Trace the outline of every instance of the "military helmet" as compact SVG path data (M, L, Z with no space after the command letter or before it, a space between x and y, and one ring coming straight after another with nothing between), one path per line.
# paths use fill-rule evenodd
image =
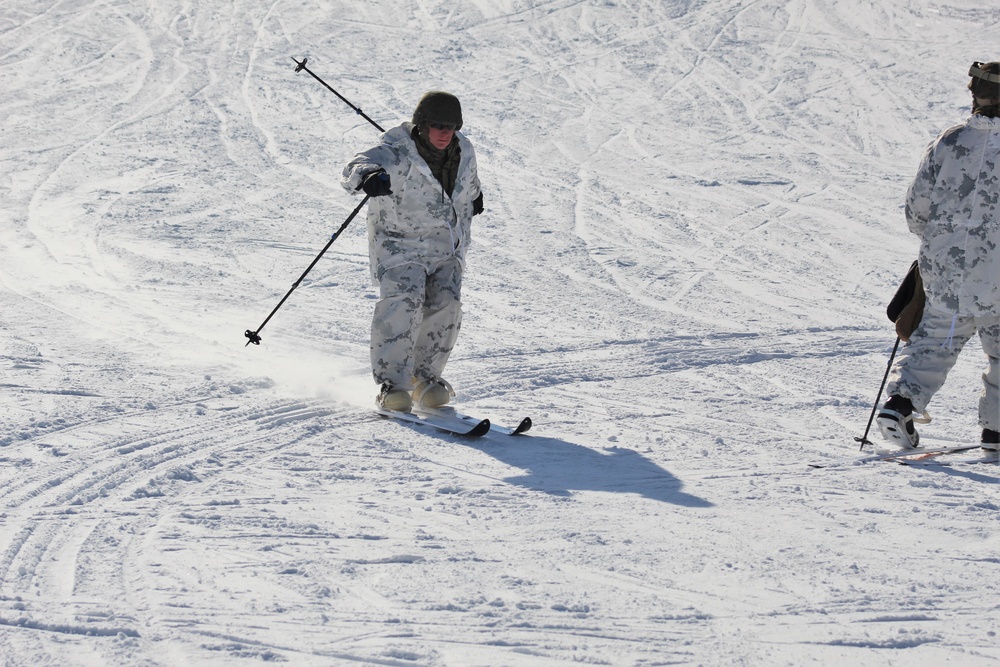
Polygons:
M986 100L1000 100L1000 62L992 62L986 63L974 62L969 71L970 80L968 87L976 98Z
M441 91L429 91L423 95L413 113L412 121L415 125L428 124L437 124L453 126L455 130L460 130L463 123L461 105L457 97L449 93Z

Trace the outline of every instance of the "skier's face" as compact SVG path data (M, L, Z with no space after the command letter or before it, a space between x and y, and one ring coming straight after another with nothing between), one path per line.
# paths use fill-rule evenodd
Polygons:
M454 136L455 130L454 126L434 123L429 125L428 130L428 139L431 144L439 150L444 150L451 142Z

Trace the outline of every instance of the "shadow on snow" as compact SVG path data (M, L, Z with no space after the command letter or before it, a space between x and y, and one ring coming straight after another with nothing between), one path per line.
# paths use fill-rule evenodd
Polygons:
M714 506L709 501L681 491L682 481L638 452L626 448L614 447L603 452L557 439L527 435L521 436L489 435L481 439L462 440L463 444L479 450L510 466L525 470L527 474L503 479L508 483L558 496L571 496L573 491L598 491L614 493L634 493L652 500L693 508L705 508Z

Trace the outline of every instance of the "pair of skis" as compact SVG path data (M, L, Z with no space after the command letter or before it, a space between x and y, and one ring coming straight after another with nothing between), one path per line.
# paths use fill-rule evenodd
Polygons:
M488 419L483 419L460 413L450 408L434 409L415 406L413 412L405 412L376 408L376 412L382 416L417 425L425 425L444 432L465 437L476 438L484 436L488 433L493 432L511 436L526 433L532 426L531 417L525 417L514 427L501 426L494 424Z
M941 457L946 455L966 452L979 449L979 445L969 444L931 448L909 448L826 462L809 463L811 468L825 468L840 467L863 464L876 461L894 462L906 465L922 465L991 464L1000 463L1000 457L996 451L983 450L981 455L958 459Z

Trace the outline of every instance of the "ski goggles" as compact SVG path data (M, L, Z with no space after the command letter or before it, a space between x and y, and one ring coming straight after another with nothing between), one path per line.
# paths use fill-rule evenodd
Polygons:
M969 76L981 79L985 81L997 84L1000 84L1000 74L993 74L983 69L985 63L976 61L972 65L969 71Z
M429 127L436 130L440 131L444 131L449 130L453 131L456 129L456 125L452 124L436 123L429 123Z

